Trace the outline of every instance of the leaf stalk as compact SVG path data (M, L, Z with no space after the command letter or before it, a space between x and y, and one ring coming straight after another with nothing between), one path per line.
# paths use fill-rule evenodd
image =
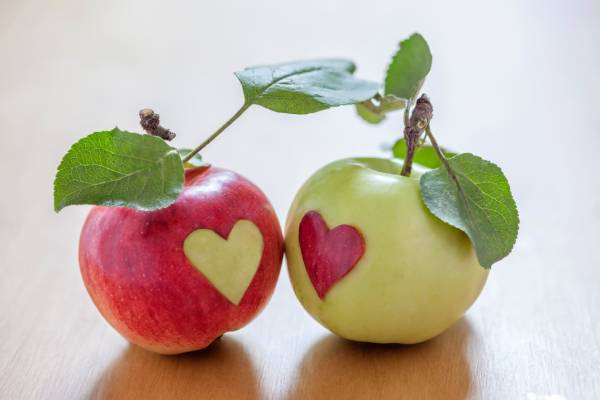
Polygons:
M251 103L244 103L241 108L220 127L204 141L197 146L186 156L182 160L183 164L187 162L215 139L226 129L234 122L250 107Z
M460 185L458 179L455 174L438 144L431 130L431 128L428 124L425 130L427 136L438 157L444 166L450 176L460 189Z

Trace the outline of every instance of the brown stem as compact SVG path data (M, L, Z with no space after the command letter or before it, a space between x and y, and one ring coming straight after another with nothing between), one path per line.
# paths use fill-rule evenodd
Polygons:
M156 113L151 109L146 108L139 111L140 120L140 124L147 133L151 135L160 137L165 140L169 141L175 138L176 134L160 125L160 119L159 114Z
M410 176L412 171L412 165L415 152L416 148L414 141L408 142L410 141L406 141L407 147L407 151L401 172L402 177L403 176Z
M404 116L405 125L404 136L407 148L407 153L402 167L401 175L406 176L411 176L413 160L416 149L419 144L419 139L429 124L433 116L433 107L427 96L423 94L417 100L409 119L409 103L407 106Z

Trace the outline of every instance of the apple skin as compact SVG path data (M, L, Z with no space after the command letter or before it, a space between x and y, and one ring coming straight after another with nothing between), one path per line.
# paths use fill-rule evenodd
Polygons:
M283 240L280 226L274 210L265 195L252 183L236 173L211 166L186 170L184 190L175 203L164 209L146 212L120 207L95 206L90 212L82 230L79 247L79 264L84 283L93 301L106 320L123 336L132 343L151 351L164 354L174 354L202 349L226 332L239 329L252 320L263 308L272 294L280 271L283 254ZM229 302L187 259L183 250L183 243L188 234L197 229L210 229L225 238L239 219L249 220L257 226L263 237L263 251L257 271L238 305Z
M401 164L392 160L373 158L350 158L331 163L314 174L299 190L290 208L286 223L286 256L290 278L297 297L309 314L334 333L344 338L361 342L410 344L425 341L443 332L462 316L480 294L489 272L480 266L470 241L464 233L434 217L426 208L420 196L419 173L415 171L411 177L400 176ZM299 242L299 224L308 211L318 211L331 229L343 224L354 226L364 237L365 251L352 270L335 284L322 299L318 296L305 268Z

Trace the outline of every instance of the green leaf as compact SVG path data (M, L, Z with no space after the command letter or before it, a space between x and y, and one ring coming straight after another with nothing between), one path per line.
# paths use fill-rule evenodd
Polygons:
M372 124L377 124L381 122L385 119L385 113L381 112L379 113L374 111L370 109L362 103L358 103L355 105L357 114L366 122Z
M428 145L422 145L416 151L413 160L416 163L432 169L442 166L442 164L432 146ZM396 158L404 159L406 157L407 147L404 139L400 139L395 142L392 149L393 155ZM441 150L447 158L457 155L442 148Z
M384 120L386 116L386 113L400 110L406 107L406 100L397 97L393 95L382 96L378 96L377 100L372 99L356 104L356 110L358 115L367 122L373 124L377 124Z
M342 59L322 59L252 67L235 73L243 88L246 105L256 104L277 112L296 114L305 114L320 111L331 107L358 103L371 98L377 93L379 85L373 82L358 79L352 76L356 66L350 61Z
M72 146L60 163L54 182L54 209L59 211L66 206L76 204L91 204L113 206L123 206L143 210L151 210L163 208L173 203L182 190L184 177L181 159L177 151L168 145L160 138L123 131L116 128L111 131L97 132L81 139Z
M420 179L420 183L423 200L430 211L441 220L465 232L472 241L480 264L486 268L508 255L512 249L517 237L519 222L518 212L507 180L499 167L492 163L469 153L456 156L448 160L457 182L449 174L446 169L441 167L423 174Z
M187 168L191 168L198 167L207 166L210 164L208 163L202 159L202 156L198 153L196 153L191 159L184 163L184 167ZM192 152L192 150L187 148L181 148L177 150L177 151L180 156L181 160L182 159Z
M388 68L384 83L384 91L387 96L391 94L401 98L410 99L414 99L418 94L431 67L432 57L428 44L420 34L416 33L400 43L400 48L394 56Z
M380 102L380 106L383 112L391 112L400 110L406 108L407 101L392 94L389 94L382 97Z

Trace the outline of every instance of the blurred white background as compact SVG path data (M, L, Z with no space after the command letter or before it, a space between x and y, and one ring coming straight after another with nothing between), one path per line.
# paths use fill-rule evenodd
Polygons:
M193 146L203 139L235 111L242 101L241 89L232 73L247 66L305 58L340 56L356 60L359 77L380 81L398 42L417 30L429 41L435 59L424 89L432 98L435 109L434 127L441 141L451 148L474 152L499 163L514 183L516 192L534 190L541 195L550 188L537 186L540 174L571 167L590 168L598 138L599 41L600 3L593 1L412 2L394 1L319 1L285 2L251 1L186 2L136 1L3 1L1 5L0 47L2 51L0 82L0 121L5 138L2 153L4 162L15 157L24 163L37 163L41 152L50 163L34 173L48 178L43 181L50 188L52 173L62 154L75 139L93 131L118 127L139 131L137 110L148 105L161 114L163 123L178 133L177 145ZM377 153L382 142L390 142L401 134L401 117L391 118L383 126L372 128L355 118L351 106L308 116L280 115L255 107L203 153L213 163L240 171L271 193L278 210L282 215L298 185L320 165L341 157ZM3 169L7 179L25 183L20 173ZM531 160L528 169L513 160ZM561 156L578 165L561 165ZM40 135L52 135L52 141L41 140Z
M434 55L433 67L424 89L432 98L435 108L435 128L442 141L452 148L473 152L497 161L515 181L518 177L510 160L526 158L540 163L544 154L547 172L559 168L558 159L566 152L583 151L580 167L590 167L592 144L597 144L600 77L597 73L599 4L593 1L583 2L441 2L311 1L299 2L188 2L132 1L123 2L31 1L8 2L2 2L0 41L3 57L0 81L2 126L11 143L2 147L4 154L18 154L23 162L36 162L40 134L53 135L52 148L42 149L59 157L72 141L89 132L118 126L138 131L137 110L148 105L160 112L164 124L179 133L177 144L190 146L199 142L238 108L243 98L233 72L246 66L305 58L339 56L355 59L360 77L380 81L399 40L418 30L428 39ZM379 144L397 138L401 132L399 117L375 129L354 118L352 107L306 116L280 115L255 107L204 153L207 159L251 176L268 192L281 194L273 200L281 213L300 182L317 167L339 157L377 153ZM518 175L526 175L535 188L534 171L520 170ZM262 173L266 167L282 176Z
M89 133L114 127L140 132L137 110L148 106L160 113L162 123L178 134L175 145L190 148L204 139L242 105L242 91L232 72L251 65L319 57L347 57L357 62L359 77L379 81L400 40L417 31L426 36L433 53L433 66L424 88L434 104L433 128L439 141L450 149L478 154L499 164L508 177L521 212L521 233L514 253L495 267L483 296L469 314L476 338L469 350L472 374L470 392L489 398L525 398L526 393L560 393L582 399L598 387L597 373L600 299L597 246L600 238L600 181L597 174L600 127L600 4L597 0L555 1L270 1L156 1L0 0L0 172L1 176L0 217L1 269L0 290L0 352L17 368L0 370L0 388L17 394L32 376L42 382L54 381L39 365L50 367L73 341L82 349L79 356L66 355L53 372L65 380L71 376L78 384L51 387L52 397L78 397L112 359L121 340L96 315L81 286L76 263L77 236L87 207L68 207L57 216L52 213L52 182L56 166L72 142ZM334 159L360 155L383 155L380 144L392 142L402 134L400 113L377 127L368 126L356 117L351 106L305 116L291 116L253 107L202 153L208 162L240 172L260 186L271 199L282 221L296 190L312 172ZM253 354L267 398L285 395L304 350L324 331L304 314L292 295L284 272L272 303L254 325L239 334L242 341L258 343L265 352ZM60 319L88 325L86 333L53 332ZM102 361L85 358L99 346L98 334L106 341ZM290 309L304 337L285 329ZM289 346L294 349L288 357L278 354ZM72 310L64 305L82 302ZM82 373L76 364L91 368Z

